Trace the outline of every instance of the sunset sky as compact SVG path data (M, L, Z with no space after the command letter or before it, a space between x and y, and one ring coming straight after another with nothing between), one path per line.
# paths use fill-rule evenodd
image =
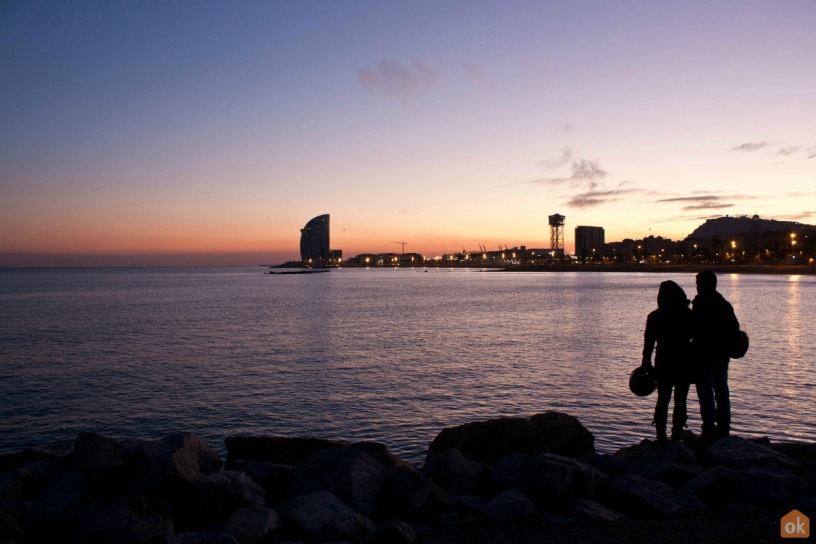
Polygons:
M298 259L299 229L313 216L331 213L332 243L348 257L363 252L400 251L393 241L406 240L406 249L431 256L486 245L549 247L548 214L566 215L568 251L577 225L605 226L607 241L652 234L681 239L709 217L746 214L816 223L816 2L801 0L755 2L335 1L238 2L0 2L0 265L250 265Z

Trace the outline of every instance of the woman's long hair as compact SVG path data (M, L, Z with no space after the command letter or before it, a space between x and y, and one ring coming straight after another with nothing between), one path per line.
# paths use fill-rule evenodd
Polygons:
M670 310L688 307L690 303L683 289L678 284L670 280L661 283L657 297L658 309Z

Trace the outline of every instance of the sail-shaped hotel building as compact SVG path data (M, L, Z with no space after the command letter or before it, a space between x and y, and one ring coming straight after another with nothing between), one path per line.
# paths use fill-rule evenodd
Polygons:
M316 217L310 220L301 231L300 250L302 262L311 262L326 261L331 257L330 250L330 218L329 214L325 214Z

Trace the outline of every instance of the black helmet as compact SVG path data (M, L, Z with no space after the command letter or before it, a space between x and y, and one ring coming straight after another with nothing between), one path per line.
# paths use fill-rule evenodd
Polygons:
M639 366L632 371L629 380L629 388L635 395L644 397L650 395L655 389L656 382L653 370L651 367L647 367Z

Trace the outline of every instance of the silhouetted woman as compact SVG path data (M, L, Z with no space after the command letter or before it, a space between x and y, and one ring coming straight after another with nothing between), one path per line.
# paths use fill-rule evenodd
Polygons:
M650 368L653 349L657 345L654 365L658 394L654 417L658 442L668 441L666 430L669 404L674 389L674 407L671 440L680 440L687 417L686 401L690 385L690 354L693 323L692 311L689 307L690 302L682 288L673 281L663 281L660 286L657 298L658 308L648 315L645 336L642 365Z

